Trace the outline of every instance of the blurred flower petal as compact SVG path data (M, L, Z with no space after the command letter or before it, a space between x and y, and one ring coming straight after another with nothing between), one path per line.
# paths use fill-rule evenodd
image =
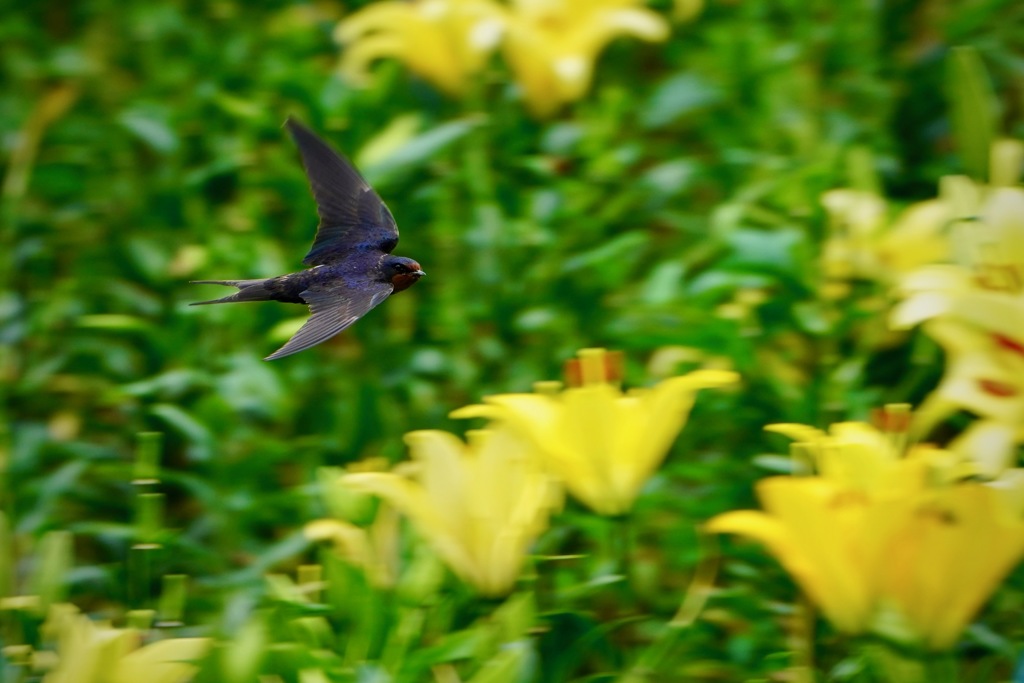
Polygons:
M192 679L198 671L198 667L192 662L204 656L211 644L210 638L171 638L147 645L128 654L119 661L109 676L110 683L137 683L142 680L151 683L183 683Z
M486 596L506 595L513 588L530 545L546 527L549 512L560 503L555 485L541 469L529 445L508 430L471 431L467 445L449 433L437 431L419 431L408 434L406 439L418 468L414 479L391 473L367 473L346 475L345 482L352 487L379 495L408 517L450 568L460 577Z
M962 460L955 454L924 447L915 447L903 458L894 458L894 443L886 434L860 422L832 425L827 434L811 430L812 441L807 444L821 463L833 463L814 477L770 477L756 486L764 512L743 511L724 513L706 524L711 532L740 534L762 542L838 629L851 633L872 631L912 646L941 651L952 647L971 618L1024 553L1024 476L1002 471L994 484L962 483L936 474L936 468L953 468ZM858 463L875 463L858 478L850 478ZM841 459L851 460L847 467L836 466ZM785 431L799 433L791 424Z
M505 58L514 73L528 107L538 117L550 116L561 106L584 96L590 86L594 64L605 45L620 36L630 36L649 41L663 41L669 36L669 26L663 17L643 7L636 0L552 0L542 3L525 0L514 0L509 16L508 31L504 46Z
M411 2L387 1L368 5L340 22L335 32L335 37L345 48L339 69L342 73L356 82L366 82L369 64L379 59L391 57L403 62L410 70L450 95L461 95L467 87L470 79L483 68L504 30L505 8L491 0L418 0Z
M485 405L471 406L452 412L456 418L485 417L518 429L536 445L553 474L563 481L571 494L596 512L607 515L623 514L631 508L641 488L661 463L685 422L699 390L726 386L739 380L735 373L716 370L703 370L663 381L651 389L639 389L625 393L600 377L605 370L604 350L589 349L580 352L583 386L567 388L559 392L536 394L502 394L485 397Z

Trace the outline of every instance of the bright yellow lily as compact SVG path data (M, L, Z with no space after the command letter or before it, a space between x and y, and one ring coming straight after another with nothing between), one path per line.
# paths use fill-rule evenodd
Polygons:
M103 623L92 621L68 603L52 606L44 629L57 639L58 665L44 677L44 683L133 683L144 680L155 683L184 683L192 679L199 668L191 662L202 657L210 647L210 638L168 638L141 647L141 634L131 629L117 629Z
M542 394L505 394L485 397L485 405L468 406L451 413L456 418L484 417L510 425L529 437L539 450L551 472L561 480L572 495L599 514L620 515L630 510L642 486L660 465L685 422L700 389L720 387L736 383L737 373L715 370L701 370L663 381L651 389L635 389L625 394L609 380L605 351L598 349L580 351L581 386L558 391L557 384L541 384Z
M739 534L760 541L776 557L809 597L838 629L850 633L860 633L866 630L874 608L871 581L877 569L879 550L875 535L869 533L868 517L876 517L863 496L843 494L844 490L828 480L818 477L774 477L758 482L757 493L765 512L737 511L722 514L709 521L706 528L709 532Z
M564 104L582 98L589 88L595 63L602 49L616 37L626 35L649 41L663 41L669 36L669 26L665 19L656 13L643 7L641 0L512 0L504 46L505 58L522 90L527 105L534 115L542 117L551 115Z
M800 450L823 465L818 476L767 478L756 486L764 511L739 511L722 514L708 522L710 532L741 534L764 543L829 620L841 631L854 634L872 631L909 645L937 651L951 647L968 622L1024 553L1024 482L1020 476L1004 476L994 485L957 482L960 460L954 454L923 446L912 447L906 457L900 458L898 440L869 426L848 423L827 433L789 424L776 430L804 440Z
M464 92L472 76L483 69L489 57L500 41L505 22L505 8L491 0L416 0L409 2L389 0L369 5L339 23L335 33L336 39L346 47L339 67L341 72L355 81L365 81L369 64L380 58L391 57L400 60L412 71L449 94L457 96Z
M368 472L345 475L344 482L352 488L378 495L408 517L445 563L462 579L487 596L501 596L512 590L531 544L547 528L549 512L560 504L557 486L542 470L530 445L508 429L470 431L466 444L451 434L440 431L416 431L405 435L416 468L415 479L393 473Z
M963 483L933 492L914 501L915 505L905 512L899 524L890 526L883 553L885 559L878 571L880 607L889 607L904 620L903 628L886 634L897 637L902 631L912 636L912 641L934 651L951 648L965 627L1024 554L1024 521L1019 514L1012 514L998 490L978 483ZM876 629L884 633L890 622L881 618ZM1015 493L1018 502L1022 492L1018 489Z
M859 422L844 422L831 425L827 433L805 425L795 424L777 424L768 426L765 430L786 435L794 441L793 454L810 459L805 464L810 472L818 473L853 490L868 490L880 487L902 458L905 441L901 439L902 429L882 431L868 424ZM898 414L892 405L887 408L886 416Z

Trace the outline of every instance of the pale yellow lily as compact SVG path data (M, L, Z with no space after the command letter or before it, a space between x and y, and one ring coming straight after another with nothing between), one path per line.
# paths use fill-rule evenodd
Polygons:
M949 443L948 449L954 453L965 463L969 464L965 469L965 475L979 477L985 480L994 480L1004 476L1016 463L1016 445L1020 437L1019 430L1007 423L989 419L982 419L974 422Z
M416 0L409 2L388 0L369 5L340 22L335 33L336 39L345 46L339 71L354 81L366 81L368 65L380 58L395 58L402 62L412 71L450 95L459 95L465 92L471 78L485 67L488 58L500 41L505 25L505 8L491 0Z
M957 215L964 217L957 230L969 256L970 268L953 265L927 267L905 277L899 287L904 300L893 310L892 321L895 327L908 327L919 324L946 350L947 368L940 386L919 410L918 431L922 433L958 409L968 409L981 417L1013 426L1020 440L1024 440L1024 189L1008 187L983 188L963 178L952 178L945 183L952 204L957 205Z
M209 638L168 638L141 647L141 635L133 629L116 629L102 622L95 622L78 612L77 608L67 603L52 606L44 628L57 642L58 665L44 677L44 683L134 683L141 681L156 683L184 683L192 679L199 670L192 662L204 656L210 645Z
M344 476L345 485L379 496L407 516L453 572L485 596L500 596L513 590L531 543L547 528L549 512L561 503L557 486L542 470L530 445L509 429L470 431L467 444L451 434L440 431L418 431L407 434L405 438L417 469L413 478L393 473L357 473Z
M953 316L938 317L926 323L923 329L946 350L946 370L938 387L927 398L918 411L918 431L922 433L957 410L966 409L985 419L1002 423L1015 428L1019 439L1024 439L1024 327L1018 327L1011 335L1003 333L1003 323L1013 323L1014 316L1008 315L1001 318L993 318L988 328L969 324ZM985 295L963 297L962 304L976 303L978 312L985 312ZM1024 325L1024 305L1016 317Z
M528 437L538 448L551 472L563 482L570 494L599 514L620 515L629 511L643 485L660 465L685 422L699 390L730 385L738 380L736 373L719 370L701 370L663 381L651 389L635 389L626 393L609 381L605 351L598 349L580 351L581 386L558 390L557 385L541 384L542 394L504 394L485 397L485 404L465 407L451 413L456 418L484 417L512 426Z
M903 459L896 433L880 432L869 426L850 423L835 425L829 434L797 425L783 425L775 430L803 440L801 451L823 466L819 475L802 477L771 477L756 486L764 511L728 512L709 521L710 532L739 534L763 542L838 630L853 634L872 631L909 645L937 651L951 647L974 614L1024 553L1024 479L1019 472L1007 473L992 485L958 482L962 461L957 455L929 447L914 446Z
M966 221L959 227L965 235L963 240L970 248L970 264L974 267L978 286L991 291L1001 291L1019 295L1024 287L1024 214L1024 189L1016 187L979 188L984 198L973 221Z
M946 202L939 200L924 201L909 206L894 220L889 219L889 208L884 198L874 193L848 189L836 189L822 195L821 202L829 215L831 232L824 246L822 259L825 275L836 279L865 278L889 283L910 271L926 264L943 262L948 259L950 250L946 229L950 220L950 208Z
M333 518L315 520L305 526L304 533L310 540L330 543L345 562L362 570L370 583L380 588L393 588L398 578L398 556L399 517L394 509L386 505L376 505L376 501L370 494L354 490L345 483L345 474L388 471L389 465L385 458L371 458L348 465L344 468L323 467L317 473L325 505Z
M343 520L335 519L321 519L308 523L303 530L308 539L315 541L326 541L332 543L339 556L348 563L362 570L370 583L380 588L393 588L398 578L398 516L391 507L382 505L378 508L376 517L368 529Z
M663 41L669 36L669 25L663 17L643 6L641 0L512 0L503 50L506 60L522 90L525 102L534 115L544 117L552 114L565 104L582 98L590 87L595 62L605 46L618 36L630 36L648 41Z

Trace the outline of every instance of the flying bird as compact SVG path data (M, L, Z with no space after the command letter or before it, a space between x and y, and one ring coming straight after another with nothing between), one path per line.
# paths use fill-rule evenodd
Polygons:
M410 258L391 255L398 242L399 233L392 214L377 194L351 164L306 127L289 118L284 124L297 144L317 207L320 220L312 247L303 260L309 268L298 272L262 279L236 280L199 280L194 284L218 284L236 287L239 291L223 298L192 303L198 305L269 300L308 305L311 316L288 342L264 360L272 360L300 352L337 335L391 295L415 284L425 274L419 263Z

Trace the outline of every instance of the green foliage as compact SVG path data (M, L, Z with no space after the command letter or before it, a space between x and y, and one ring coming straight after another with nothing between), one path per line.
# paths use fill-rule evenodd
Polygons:
M368 89L355 89L338 78L331 32L342 11L333 3L78 0L10 5L0 23L0 156L0 505L1 680L40 680L19 646L51 649L41 628L49 604L67 600L123 626L132 610L158 610L148 636L201 633L219 638L197 681L467 681L478 683L612 679L653 661L674 680L767 680L804 663L792 650L795 588L759 548L730 543L724 572L732 584L710 596L704 616L685 629L668 626L702 560L694 527L716 513L751 504L751 484L786 446L760 430L766 423L860 419L883 401L917 401L935 384L938 355L930 341L907 337L866 344L879 312L824 298L819 259L827 228L819 197L825 190L874 182L899 204L932 196L939 176L962 169L984 176L989 141L999 132L1020 135L1021 8L1014 3L716 2L662 45L617 42L599 59L592 93L547 122L530 119L501 68L494 64L470 103L449 101L392 62L380 64ZM671 457L649 484L623 534L571 503L538 545L533 577L504 605L481 600L421 563L406 529L403 562L407 582L419 567L422 586L388 591L302 535L302 525L327 514L317 472L372 456L403 458L402 434L417 428L459 429L448 412L496 391L527 391L536 380L559 378L563 361L588 345L626 351L626 385L638 386L706 360L728 364L744 377L742 391L703 396ZM258 277L295 271L312 238L316 214L296 152L280 125L293 114L361 164L403 230L398 252L421 261L428 276L331 342L275 363L259 360L290 336L306 311L278 303L188 308L208 292L188 279ZM1022 643L1019 576L989 610L1000 633L970 632L968 659L1004 680ZM817 633L819 680L875 680L848 659L833 632ZM311 561L323 565L323 591L289 578ZM859 283L873 298L887 295L876 283ZM758 305L741 304L751 290L764 296Z

